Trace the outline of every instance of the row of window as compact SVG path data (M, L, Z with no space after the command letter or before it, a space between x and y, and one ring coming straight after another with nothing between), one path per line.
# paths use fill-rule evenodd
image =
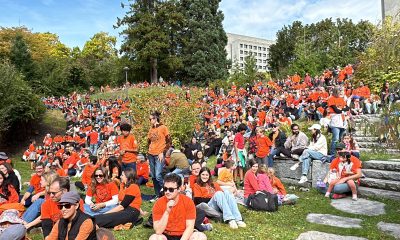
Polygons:
M260 69L267 70L267 66L256 65L256 68L262 70ZM240 67L244 67L244 64L242 63L241 62Z
M267 63L267 61L265 58L264 60L260 59L256 59L257 62L260 63L265 63L263 64ZM244 61L244 58L242 57L240 57L240 61Z
M266 51L266 47L255 46L251 45L244 44L240 44L240 48L249 49L247 48L257 50L258 48L258 51Z
M246 51L240 50L240 54L246 54L244 55L252 54L254 53L252 51L248 52L250 51ZM261 56L266 57L266 54L265 53L261 54L263 53L258 53L258 56L261 57ZM257 53L255 53L254 52L255 56L257 56Z

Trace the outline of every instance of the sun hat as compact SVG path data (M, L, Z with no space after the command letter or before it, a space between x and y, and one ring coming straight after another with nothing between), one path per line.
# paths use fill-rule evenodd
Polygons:
M25 222L17 215L19 215L19 211L15 209L8 209L10 210L5 210L0 216L0 223L3 223L8 222L14 224L25 224Z

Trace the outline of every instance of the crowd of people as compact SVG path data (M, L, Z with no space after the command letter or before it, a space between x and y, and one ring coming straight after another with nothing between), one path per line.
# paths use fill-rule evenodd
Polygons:
M369 88L360 82L356 88L352 86L353 68L349 65L336 73L327 70L319 77L311 78L307 73L303 78L296 74L279 81L259 82L239 88L233 83L227 90L220 88L207 88L198 105L202 110L200 123L195 126L191 140L180 148L173 147L169 128L162 123L161 114L156 110L149 114L150 127L146 139L137 139L130 123L131 115L129 98L91 100L89 94L74 93L67 97L44 97L43 102L47 108L62 110L67 123L66 132L54 135L47 134L42 143L32 142L21 158L31 163L32 174L27 190L21 194L21 181L17 170L13 168L5 154L0 153L0 205L4 216L22 213L21 219L11 224L0 233L15 239L21 239L29 229L40 226L45 239L96 239L96 228L128 229L140 223L146 213L141 207L143 201L150 200L154 205L148 223L156 231L149 239L207 239L203 232L214 229L208 218L228 223L230 228L234 229L247 227L237 203L240 198L245 206L249 197L261 190L278 196L279 204L286 204L290 199L283 184L275 174L274 159L279 158L297 159L298 163L289 168L294 171L300 166L302 175L298 184L305 184L312 161L317 160L331 163L329 174L320 189L329 197L343 197L342 193L351 192L353 200L357 200L357 184L361 174L360 150L352 135L352 117L356 115L376 113L381 105L392 101L387 83L381 96L371 94ZM312 123L308 133L294 122L302 119ZM154 188L154 197L142 194L141 187ZM139 141L148 141L148 148L139 150ZM146 82L128 87L144 88L152 86ZM218 158L215 166L210 166L209 159L214 155ZM325 128L332 134L329 148ZM190 100L190 89L186 90L185 98ZM108 86L101 91L111 91Z

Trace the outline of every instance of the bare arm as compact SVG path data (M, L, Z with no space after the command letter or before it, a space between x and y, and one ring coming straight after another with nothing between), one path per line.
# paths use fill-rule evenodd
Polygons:
M192 234L194 230L195 219L194 221L194 219L192 220L186 220L186 228L181 238L181 240L189 240L189 239Z
M158 234L162 234L165 230L168 223L169 214L170 210L167 208L163 215L159 221L154 221L153 227L157 235Z

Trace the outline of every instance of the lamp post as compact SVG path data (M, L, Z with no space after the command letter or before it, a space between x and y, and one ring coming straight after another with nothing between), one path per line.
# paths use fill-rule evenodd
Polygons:
M125 72L125 82L126 86L128 82L127 78L128 78L127 74L129 69L130 68L126 66L126 67L123 68Z

